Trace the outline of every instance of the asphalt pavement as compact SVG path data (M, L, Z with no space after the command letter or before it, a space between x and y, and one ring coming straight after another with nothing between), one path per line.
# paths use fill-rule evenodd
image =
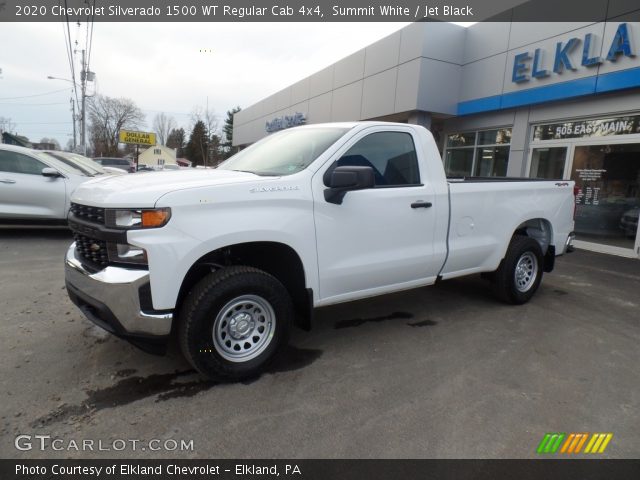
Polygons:
M493 297L488 283L475 276L415 290L318 310L312 332L295 331L288 352L266 373L251 382L217 385L202 381L174 348L164 357L151 356L93 326L68 299L64 287L63 256L72 238L67 230L0 230L0 458L535 458L537 446L547 432L611 432L614 436L601 458L638 458L640 454L640 295L640 261L580 251L559 259L554 272L546 275L535 299L523 306L505 306Z

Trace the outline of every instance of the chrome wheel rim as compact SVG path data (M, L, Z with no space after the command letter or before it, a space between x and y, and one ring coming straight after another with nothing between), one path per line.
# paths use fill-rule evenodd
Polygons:
M216 317L213 327L213 341L216 351L225 359L232 362L245 362L257 357L268 347L274 336L276 321L274 310L268 301L258 295L244 295L233 299L223 306Z
M527 292L532 286L537 278L538 262L537 257L531 252L526 252L521 255L516 264L514 278L515 276L515 283L516 289L520 292Z

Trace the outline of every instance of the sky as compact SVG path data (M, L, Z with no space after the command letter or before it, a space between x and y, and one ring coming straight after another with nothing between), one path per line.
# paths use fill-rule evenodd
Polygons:
M246 107L368 45L404 27L404 23L95 23L89 69L97 74L95 84L89 84L88 93L131 98L147 116L146 130L151 131L154 114L162 111L174 117L178 125L188 131L194 109L209 106L220 118L220 126L227 111L235 106ZM66 51L65 34L66 22L52 23L4 23L0 31L0 43L3 47L0 59L0 117L9 117L16 126L14 130L36 142L45 137L55 137L63 148L73 135L70 105L72 83L62 80L50 80L48 76L71 79L71 70ZM78 51L86 47L86 25L70 24L72 42L78 41ZM79 81L80 57L80 51L75 56L76 80Z

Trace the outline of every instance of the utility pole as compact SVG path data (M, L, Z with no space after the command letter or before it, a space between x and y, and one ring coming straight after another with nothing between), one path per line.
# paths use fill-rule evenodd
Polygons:
M87 152L86 143L86 89L87 75L85 59L85 50L82 50L82 59L81 82L81 144L82 154L86 156Z
M73 149L75 153L75 151L77 147L76 126L76 121L77 119L75 111L75 103L73 97L70 99L71 105L72 114L73 126Z

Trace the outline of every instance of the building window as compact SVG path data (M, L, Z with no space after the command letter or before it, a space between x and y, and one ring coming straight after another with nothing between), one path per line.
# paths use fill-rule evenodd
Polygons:
M156 155L160 155L162 153L161 149L157 148L158 149L154 149L154 154Z
M508 128L461 133L455 133L447 135L445 153L444 157L445 169L447 176L455 177L460 176L506 176L512 129Z

